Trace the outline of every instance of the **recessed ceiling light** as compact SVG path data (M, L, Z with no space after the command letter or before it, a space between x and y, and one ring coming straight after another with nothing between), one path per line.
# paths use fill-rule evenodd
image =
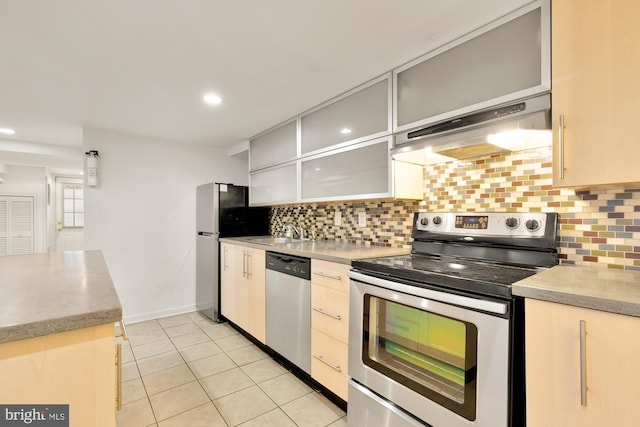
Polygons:
M222 102L222 98L215 94L211 93L210 94L206 94L203 98L204 102L210 105L218 105Z
M349 134L353 131L349 128L344 128L340 130L340 133L345 134Z
M15 134L15 130L8 128L0 128L0 133L2 134L11 135Z

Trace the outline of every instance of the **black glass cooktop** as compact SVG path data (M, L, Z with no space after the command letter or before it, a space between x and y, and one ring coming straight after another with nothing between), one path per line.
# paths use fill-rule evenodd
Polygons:
M511 297L511 285L542 270L541 268L513 266L485 261L480 261L464 258L439 255L412 254L408 255L355 260L351 263L353 267L366 273L371 273L389 279L403 279L417 286L451 288L479 294L496 296Z

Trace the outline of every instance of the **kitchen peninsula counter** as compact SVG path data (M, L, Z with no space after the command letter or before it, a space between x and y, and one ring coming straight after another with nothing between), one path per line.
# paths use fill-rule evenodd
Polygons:
M529 277L514 284L512 288L513 294L533 299L626 315L640 317L640 272L634 271L599 267L593 266L559 265Z
M351 264L352 259L358 259L400 255L409 253L411 249L405 248L398 248L368 245L331 240L313 240L298 242L274 243L256 243L259 238L253 237L239 237L235 238L222 238L220 241L279 253L310 258L345 264Z
M116 427L115 409L117 376L113 366L122 363L116 352L115 322L121 320L122 308L101 251L70 251L64 252L0 257L0 280L2 295L0 302L0 399L3 404L36 405L53 403L67 405L68 426L72 427L93 426Z
M122 308L110 276L102 251L72 251L0 257L0 281L3 296L0 300L0 343L5 343L113 323L122 319Z

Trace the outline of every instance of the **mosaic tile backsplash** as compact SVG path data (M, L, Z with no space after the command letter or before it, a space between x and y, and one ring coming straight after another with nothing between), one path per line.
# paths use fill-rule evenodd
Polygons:
M525 212L529 211L556 212L560 214L560 257L562 263L581 264L595 264L608 267L640 270L640 189L612 189L584 192L552 187L551 147L503 155L497 155L466 161L458 161L424 167L424 201L400 201L376 200L359 202L319 203L274 206L272 210L271 234L282 234L284 226L288 222L301 225L320 239L340 239L351 242L385 246L402 247L410 244L411 222L414 211L466 211ZM366 212L367 227L358 227L358 212ZM334 226L335 211L341 211L342 226Z

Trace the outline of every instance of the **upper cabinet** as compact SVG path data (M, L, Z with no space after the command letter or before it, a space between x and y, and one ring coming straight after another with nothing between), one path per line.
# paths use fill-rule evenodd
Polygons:
M250 198L252 206L339 200L349 200L373 198L382 198L423 199L423 168L418 165L391 160L389 155L390 137L384 137L318 154L285 164L256 171L250 172Z
M390 131L390 97L391 91L390 76L386 75L363 86L355 89L301 116L301 152L302 156L343 145L351 144L381 136L387 135Z
M302 201L311 201L350 198L372 198L387 197L391 196L390 185L390 175L389 138L384 139L370 143L359 144L354 147L350 146L325 155L310 158L301 162L301 195Z
M295 159L297 155L297 120L294 119L282 125L262 133L250 140L250 170L254 171L260 169L289 161Z
M414 127L436 123L457 115L550 92L551 83L550 58L550 0L537 0L418 59L297 116L286 123L250 140L251 205L269 205L302 202L379 198L423 199L423 167L392 160L389 153L394 132L399 134Z
M613 184L636 185L640 182L640 170L637 163L640 153L637 128L638 96L640 92L640 57L637 52L640 41L640 2L635 1L603 0L595 2L586 2L579 0L559 0L553 2L552 25L552 62L554 150L553 171L554 186L563 186L589 188Z
M550 91L550 74L549 5L548 0L534 3L448 44L394 71L394 91L396 95L394 113L394 131L403 131L413 127L428 124L490 106Z
M294 162L250 173L250 204L253 206L264 206L278 204L295 203L298 199L298 184L297 163Z

